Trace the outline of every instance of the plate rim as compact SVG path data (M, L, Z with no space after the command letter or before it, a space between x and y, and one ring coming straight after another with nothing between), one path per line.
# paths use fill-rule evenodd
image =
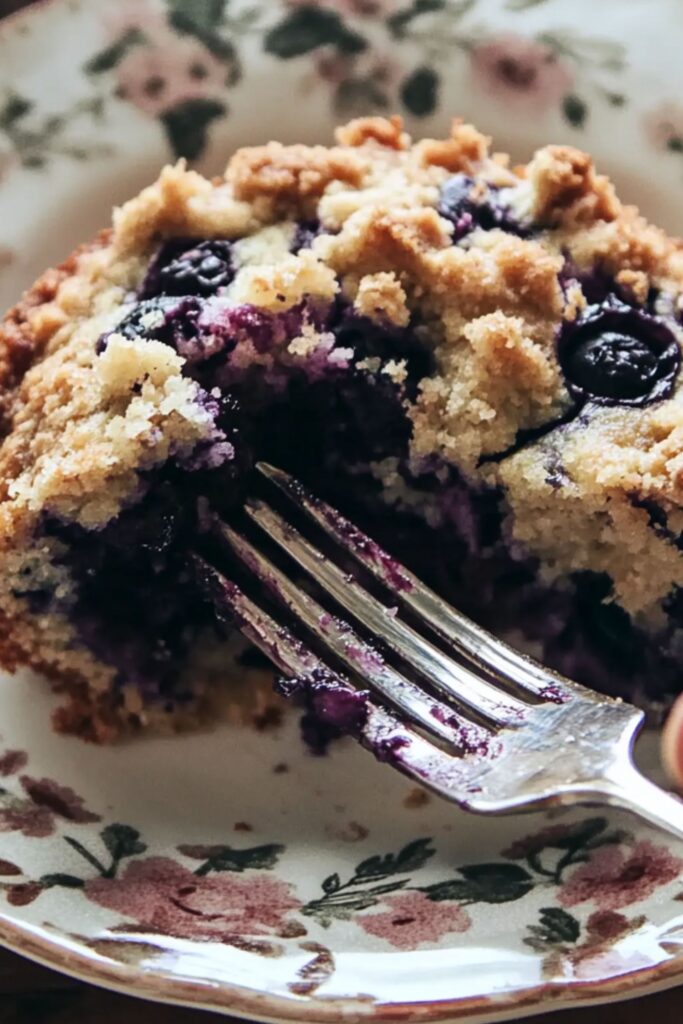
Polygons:
M146 969L67 947L64 941L47 933L46 929L15 921L3 912L0 916L0 945L33 961L81 981L123 994L164 1004L205 1010L271 1024L356 1024L376 1019L385 1024L446 1024L460 1020L476 1024L517 1019L521 1009L526 1018L544 1012L624 1001L673 988L683 981L683 952L653 966L640 968L611 978L582 981L549 981L523 989L517 989L500 996L484 995L427 1002L382 1002L350 997L306 997L306 1001L262 992L232 983L181 979L162 968Z
M478 995L430 1001L400 1002L381 1002L360 997L331 997L309 996L301 1000L238 985L233 982L182 978L163 967L144 967L114 960L84 946L74 948L80 939L20 920L4 910L0 913L0 946L72 978L115 992L163 1004L204 1010L274 1024L354 1024L374 1019L386 1024L445 1024L463 1019L471 1024L518 1019L521 1010L525 1017L574 1007L581 1008L628 1000L668 990L683 984L683 949L666 960L611 977L584 981L573 979L542 982L531 986L517 988L500 995ZM56 7L69 8L69 0L30 0L28 5L0 18L0 40Z

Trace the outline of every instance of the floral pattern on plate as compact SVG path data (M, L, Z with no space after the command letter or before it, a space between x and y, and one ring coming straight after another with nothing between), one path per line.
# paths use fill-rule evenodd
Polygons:
M62 154L80 160L106 156L109 148L80 140L78 126L84 118L102 118L109 103L124 101L163 127L171 153L193 159L202 157L212 125L230 115L230 91L240 82L246 69L243 54L248 41L279 61L300 61L311 89L321 82L328 90L335 115L342 118L384 110L403 110L419 119L434 114L443 104L444 79L455 56L467 65L470 86L516 113L537 115L557 106L570 126L582 127L595 100L619 107L628 101L617 85L625 60L623 45L608 38L588 37L570 30L544 31L529 35L495 32L477 20L478 0L413 0L404 5L393 0L279 0L250 0L238 7L230 0L128 0L102 14L102 46L82 64L84 97L59 114L41 118L30 99L12 90L0 106L0 133L9 149L4 158L7 167L13 158L26 168L41 168L52 155ZM508 0L507 10L520 12L532 5ZM4 168L0 149L0 177Z
M327 931L346 921L390 947L405 951L438 945L444 938L469 931L477 914L486 913L486 907L524 901L532 894L542 892L544 904L537 913L517 912L527 919L521 941L542 957L545 978L563 977L569 969L577 978L589 978L606 967L630 969L650 962L641 954L624 958L618 947L622 940L642 928L647 918L636 909L662 888L680 880L683 860L660 842L636 838L628 831L611 828L605 816L594 816L551 826L513 840L496 861L461 865L441 879L423 884L420 874L436 852L433 838L416 838L394 852L373 853L359 861L348 878L334 871L320 881L320 895L305 901L294 883L277 872L286 845L178 844L172 856L149 847L138 829L116 822L99 827L101 821L70 788L25 774L29 755L11 748L0 755L0 773L12 782L0 794L0 831L17 832L35 839L52 837L59 828L62 841L82 859L79 873L65 872L62 864L36 878L28 877L16 861L0 860L0 888L11 906L24 907L54 889L79 890L82 898L114 912L121 919L109 931L226 944L270 957L282 950L279 943L308 937L311 922ZM70 825L99 825L78 837L67 830ZM327 962L324 978L333 970ZM314 983L307 976L307 992Z
M316 75L330 85L335 110L341 117L401 108L418 118L430 115L443 103L443 76L456 56L468 65L470 86L510 109L522 113L540 113L557 106L572 126L581 127L589 113L589 96L597 96L615 107L627 102L612 81L624 66L624 47L614 41L585 37L572 31L540 32L530 37L512 32L497 33L475 21L477 0L415 0L405 6L391 3L302 3L290 0L291 10L265 34L265 51L287 60L312 54ZM381 26L382 40L371 47L362 22L371 17ZM525 8L513 0L506 5L511 12Z

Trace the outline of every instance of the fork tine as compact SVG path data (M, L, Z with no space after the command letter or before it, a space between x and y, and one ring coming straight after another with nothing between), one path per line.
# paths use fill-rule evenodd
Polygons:
M335 618L313 599L294 584L244 537L225 523L219 522L215 528L236 556L259 580L279 603L285 607L329 650L352 672L356 673L387 702L403 714L407 719L441 740L461 749L465 743L470 751L476 744L487 745L490 733L463 719L450 707L434 699L391 667L345 623Z
M234 621L244 636L256 645L282 671L293 676L306 676L323 667L322 663L284 627L280 626L243 593L241 589L198 554L191 553L190 558L195 572L200 579L203 587L211 597L217 613L224 607L230 609Z
M479 669L495 677L510 687L525 690L543 699L555 700L574 695L593 701L601 700L591 691L539 664L532 658L512 648L448 604L347 519L326 503L310 494L303 485L284 471L260 461L256 469L273 484L297 507L303 510L323 531L396 596L399 603L407 607L453 647Z
M479 759L494 756L496 748L486 745L486 736L481 729L479 757L473 764L468 758L456 757L439 749L388 710L366 700L367 717L357 737L363 746L379 760L390 763L409 777L420 782L446 798L467 804L472 794L478 792L477 778ZM344 676L330 672L329 668L286 629L264 612L231 581L197 553L191 553L190 557L195 571L214 603L216 610L227 607L241 632L289 676L309 678L318 670L327 679L331 678L341 686L355 692L355 688Z
M278 624L255 604L241 589L201 556L192 551L190 558L195 575L212 602L216 613L220 616L228 611L232 622L237 625L243 635L253 643L286 675L303 680L319 678L324 680L327 686L333 684L337 693L340 688L365 697L368 691L359 691L344 676L333 672L284 626ZM412 744L418 738L409 728L384 709L379 709L370 700L364 699L364 706L367 716L364 726L359 718L361 733L355 736L380 758L388 737L402 736L401 743ZM323 691L323 701L314 705L319 715L325 704ZM377 736L378 727L384 736ZM410 773L404 765L403 770ZM367 735L362 734L367 728Z
M251 500L244 505L246 513L339 604L358 621L366 625L371 632L398 654L415 670L432 682L437 689L498 727L520 725L529 706L509 696L475 675L466 667L455 662L404 622L387 614L388 609L364 589L358 582L322 556L320 552L278 514L263 502Z

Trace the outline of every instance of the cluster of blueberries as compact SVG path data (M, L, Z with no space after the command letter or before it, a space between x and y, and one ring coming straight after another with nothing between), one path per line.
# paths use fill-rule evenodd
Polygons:
M557 355L568 389L580 406L589 401L605 404L641 405L667 397L671 393L680 364L680 346L664 319L638 304L597 269L590 274L575 272L569 263L560 277L564 286L578 280L592 304L573 322L565 321L558 332ZM116 329L128 337L144 335L183 349L195 338L203 301L228 285L235 273L231 242L223 239L204 240L177 239L164 243L151 265L140 291L138 304ZM439 213L453 223L453 242L460 241L477 228L485 230L496 228L524 237L532 237L540 228L520 221L505 201L505 191L491 185L482 196L473 179L458 173L446 181L441 194ZM297 227L293 252L310 245L320 229L316 222L303 222ZM162 312L163 318L154 328L145 330L144 323L150 312ZM100 351L106 347L107 335L100 339Z
M574 280L580 282L591 303L585 313L574 322L563 324L558 337L558 358L569 390L577 400L611 404L641 405L669 396L680 364L680 348L674 335L661 319L631 301L598 269L588 275L572 272L568 267L561 276L565 285ZM534 226L519 221L504 200L505 191L490 185L484 198L473 199L474 180L459 173L448 180L442 191L439 213L453 223L453 239L458 242L476 227L486 230L498 228L522 237L531 237L535 232Z

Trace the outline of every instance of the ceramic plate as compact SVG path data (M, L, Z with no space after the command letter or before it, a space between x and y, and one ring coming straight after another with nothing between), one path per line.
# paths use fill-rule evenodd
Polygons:
M103 750L51 733L48 716L55 700L43 680L22 675L3 679L0 700L0 942L59 969L135 994L275 1021L395 1021L498 1020L571 1003L619 998L683 981L683 847L624 815L591 810L497 820L475 819L429 797L349 743L318 760L305 753L298 739L296 713L262 732L223 724L202 735L142 740ZM473 119L520 158L547 140L585 145L649 215L675 230L683 230L679 199L683 169L683 69L678 54L683 15L677 0L573 1L533 0L342 0L312 4L294 0L50 0L0 25L0 305L7 305L34 275L109 220L109 207L153 177L163 162L183 155L211 173L220 169L234 145L268 140L329 140L334 122L370 110L402 111L413 133L443 132L455 112Z

